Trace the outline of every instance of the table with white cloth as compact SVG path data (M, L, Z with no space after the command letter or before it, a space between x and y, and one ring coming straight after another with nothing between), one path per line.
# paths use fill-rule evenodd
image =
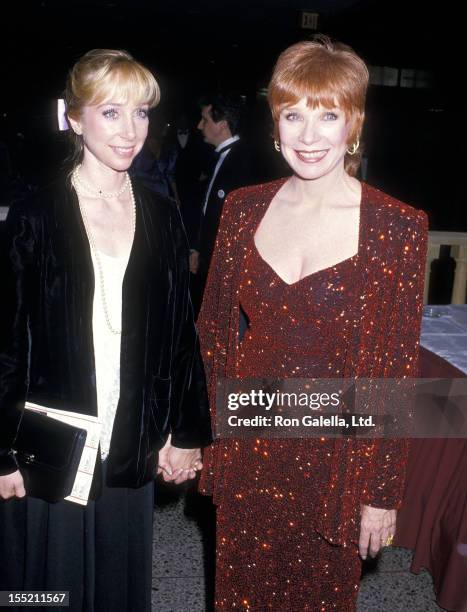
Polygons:
M407 470L407 484L403 505L398 514L395 545L413 549L411 570L417 573L424 567L432 574L438 604L445 609L457 612L466 612L467 608L467 442L466 438L424 439L412 439ZM422 324L420 367L422 378L462 378L467 376L467 305L448 305L444 306L425 306L424 313Z
M424 316L422 322L421 345L426 349L444 359L467 375L467 305L448 305L446 306L431 306L425 307L424 312L432 314L436 316Z

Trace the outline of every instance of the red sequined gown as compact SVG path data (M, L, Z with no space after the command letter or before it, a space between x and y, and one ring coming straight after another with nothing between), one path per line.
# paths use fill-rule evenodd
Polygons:
M286 378L345 377L344 366L350 355L356 360L355 373L373 371L375 376L400 376L415 369L421 306L420 274L423 270L426 240L426 220L413 210L364 185L362 194L358 255L287 285L262 258L255 247L253 236L268 205L281 183L239 191L227 202L199 322L201 340L212 400L215 396L215 383L221 376ZM385 446L341 444L342 440L302 439L222 439L206 452L200 490L214 494L217 510L216 610L226 609L351 612L355 607L361 568L355 542L358 531L358 509L361 502L392 509L400 503L405 445L399 441ZM238 303L249 318L249 327L237 349ZM380 243L389 230L397 238L386 253ZM362 320L362 296L372 317ZM356 349L352 340L356 330L362 330L362 338ZM399 227L404 220L403 212L408 218L408 230ZM402 297L396 296L393 282L398 282ZM377 358L383 346L387 360ZM380 316L381 324L373 331L374 322ZM385 332L384 325L391 325L390 333ZM394 216L388 206L397 208Z
M350 612L355 606L360 574L360 565L355 544L345 548L330 545L313 530L313 515L316 510L316 495L328 480L328 454L334 441L317 439L271 440L238 440L229 470L237 470L242 480L242 493L240 497L233 490L218 508L217 606L229 608L235 603L252 610L340 610ZM343 366L349 329L354 323L354 293L355 256L332 267L312 274L291 285L284 282L261 257L251 240L240 285L239 301L249 320L249 327L240 346L237 368L239 377L301 378L340 377Z

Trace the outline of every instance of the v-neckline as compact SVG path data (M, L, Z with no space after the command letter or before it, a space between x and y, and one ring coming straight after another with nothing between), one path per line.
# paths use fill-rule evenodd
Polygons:
M358 258L363 253L363 220L366 200L365 191L366 186L364 182L361 182L361 192L359 218L359 228L357 252L353 255L327 267L310 273L297 280L292 283L289 283L281 276L277 272L262 256L257 248L254 236L266 213L267 209L266 210L257 224L255 229L252 234L253 246L257 256L270 271L287 287L293 287L308 279L308 281L311 277L325 273L341 265L345 264ZM277 190L273 197L275 197Z

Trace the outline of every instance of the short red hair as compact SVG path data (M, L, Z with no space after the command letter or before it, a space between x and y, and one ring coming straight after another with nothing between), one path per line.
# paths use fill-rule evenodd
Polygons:
M300 42L291 46L281 53L275 66L268 90L268 100L274 121L276 136L279 117L282 110L297 103L301 98L306 98L308 106L315 108L321 105L327 108L339 107L343 110L350 125L347 145L352 146L360 137L364 119L365 101L369 78L368 70L363 60L349 47L341 43L332 41L328 37L320 35L313 40ZM346 155L345 166L348 173L354 175L360 163L360 154L352 156Z

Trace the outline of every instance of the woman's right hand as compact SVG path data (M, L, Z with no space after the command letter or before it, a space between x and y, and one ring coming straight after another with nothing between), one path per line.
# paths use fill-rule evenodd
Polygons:
M25 496L26 492L24 486L24 481L20 471L18 470L15 472L4 476L0 476L0 499L8 499L14 497L20 498Z

